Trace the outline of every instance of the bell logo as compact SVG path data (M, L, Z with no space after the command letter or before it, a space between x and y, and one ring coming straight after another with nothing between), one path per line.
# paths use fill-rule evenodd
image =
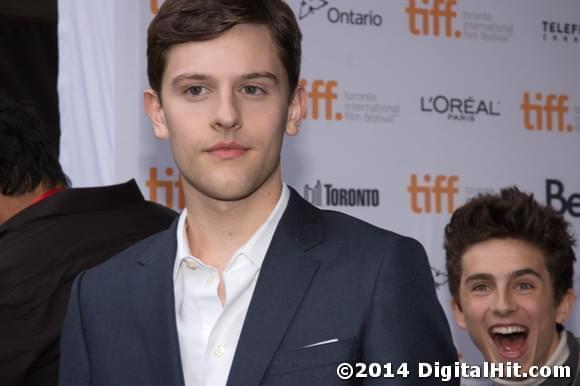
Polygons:
M319 80L315 80L312 82L310 91L308 91L308 81L303 79L300 82L300 86L306 90L309 101L310 101L311 113L310 117L308 117L308 112L305 111L304 118L310 118L314 120L320 119L320 108L321 100L324 100L324 120L334 120L341 121L343 118L343 114L339 112L334 113L334 101L339 97L334 91L338 84L338 82L334 80L327 81Z
M564 194L565 187L563 183L556 179L546 179L546 197L547 205L551 207L560 214L568 214L573 217L580 217L580 193L573 193L568 196Z
M175 181L172 177L174 174L174 169L170 167L165 169L165 176L170 178L168 179L158 179L158 169L152 166L149 170L149 179L145 181L145 185L149 190L149 200L159 203L173 209L182 209L185 207L185 200L182 181L179 175ZM178 205L177 208L174 207L174 187L177 188ZM161 202L158 197L158 188L164 193L165 202Z
M441 26L444 25L445 37L450 38L450 37L461 38L461 31L457 30L453 31L453 20L457 17L457 13L454 9L458 0L419 0L427 7L421 8L416 5L416 0L408 0L408 6L405 10L409 17L409 30L414 35L421 35L425 36L430 35L437 37L441 36Z
M410 205L413 212L418 214L427 213L443 213L444 201L446 204L446 213L452 213L455 208L455 198L459 190L456 185L459 180L459 176L448 176L440 175L436 176L433 185L431 175L424 175L422 184L419 183L416 174L412 174L410 185L406 188L410 195Z
M535 102L531 102L530 93L526 91L523 95L523 101L521 105L524 116L524 125L526 129L541 131L545 129L548 131L554 130L554 123L557 123L557 130L561 132L569 131L573 131L573 125L565 123L565 115L568 111L568 95L563 95L549 94L545 97L540 93L535 93Z

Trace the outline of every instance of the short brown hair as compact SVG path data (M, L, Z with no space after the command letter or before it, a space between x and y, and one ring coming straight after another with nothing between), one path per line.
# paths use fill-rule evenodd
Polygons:
M532 195L521 192L516 186L500 190L500 194L484 194L472 199L455 211L445 229L444 247L446 252L446 265L450 292L459 305L459 289L462 270L462 256L473 245L491 239L503 239L510 238L522 240L542 251L553 286L556 304L559 304L564 294L573 287L574 262L576 258L573 249L575 242L568 222L552 208L539 204Z
M281 61L285 68L288 79L290 96L298 85L301 61L301 44L302 36L294 14L287 4L282 0L166 0L148 28L147 55L148 67L147 71L150 86L160 95L162 77L166 66L166 57L168 49L173 45L193 41L206 41L217 37L235 25L251 23L263 25L268 28L277 47Z

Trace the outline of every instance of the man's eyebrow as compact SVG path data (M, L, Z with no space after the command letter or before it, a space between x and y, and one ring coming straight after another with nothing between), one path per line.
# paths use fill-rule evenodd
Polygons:
M535 276L543 281L542 277L539 273L534 270L530 268L525 268L523 269L517 270L510 273L510 278L512 279L527 275L529 274ZM466 283L473 281L483 280L486 281L494 281L493 275L485 273L477 273L467 277L465 280Z
M511 273L511 278L515 278L529 274L535 276L541 280L543 281L543 279L541 275L537 272L534 270L530 268L526 268L524 269L518 270Z
M210 76L205 74L193 73L187 73L185 74L181 74L175 77L171 82L172 85L175 85L185 80L202 80L204 81L210 79Z
M465 281L467 283L471 281L484 280L489 281L493 281L493 277L491 274L483 273L477 273L467 277Z
M266 71L264 72L255 72L247 74L242 75L241 78L245 80L255 79L260 78L266 78L270 79L276 83L276 84L279 83L278 77L274 74L270 72Z

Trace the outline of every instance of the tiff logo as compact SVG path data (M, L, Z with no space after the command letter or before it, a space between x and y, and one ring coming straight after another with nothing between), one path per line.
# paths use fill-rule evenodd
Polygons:
M414 35L430 35L438 37L441 36L441 26L444 25L444 36L448 38L452 37L461 38L461 31L457 30L453 31L453 20L457 17L457 13L454 9L458 0L420 0L426 7L418 7L415 0L408 0L408 7L404 10L409 16L409 30Z
M544 101L544 96L540 93L535 93L535 103L530 101L530 93L526 91L523 95L523 101L521 105L524 116L524 125L527 130L536 130L540 131L545 129L549 131L554 130L554 124L556 119L557 131L564 132L566 131L571 132L574 126L565 123L565 115L568 111L568 96L564 95L548 94Z
M458 189L456 185L459 180L459 176L448 176L440 175L436 176L433 185L431 176L427 174L423 176L423 183L420 184L416 174L412 174L410 185L406 188L410 195L410 200L411 210L415 213L419 214L424 213L443 213L444 202L446 202L446 213L452 213L455 208L455 198L458 193Z
M321 112L320 110L321 100L324 101L324 120L335 120L339 121L343 119L343 114L339 112L334 113L334 101L339 97L333 90L338 86L338 82L334 80L327 81L319 80L315 80L312 82L310 91L308 91L308 81L303 78L300 82L300 86L304 88L307 92L307 95L310 102L310 118L314 120L320 119ZM305 112L304 119L308 118L308 112Z
M185 200L182 181L179 175L176 179L172 178L174 174L173 168L169 167L165 169L165 176L171 178L161 179L158 178L158 169L152 166L149 170L149 179L145 181L145 185L149 190L149 200L166 206L173 209L182 209L185 207ZM158 196L159 191L160 189L165 198L165 202L161 202ZM174 207L174 196L176 192L177 194L178 205L177 208ZM177 192L173 189L176 188Z

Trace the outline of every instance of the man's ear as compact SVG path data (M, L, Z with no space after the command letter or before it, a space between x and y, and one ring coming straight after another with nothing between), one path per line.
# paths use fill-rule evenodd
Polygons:
M169 137L169 132L166 123L163 107L161 101L159 97L155 91L151 89L147 89L144 93L144 106L145 110L149 117L153 125L156 138L164 139Z
M454 299L456 298L452 298L450 302L451 304L452 309L454 318L458 326L463 329L467 329L466 328L465 320L461 305Z
M307 98L306 93L303 87L299 85L296 89L293 96L289 107L286 131L287 135L294 135L298 134L300 127L301 122L305 114L306 110L306 100Z
M560 303L557 307L556 314L556 322L562 324L567 320L569 316L576 298L574 293L572 289L569 289L563 296Z

